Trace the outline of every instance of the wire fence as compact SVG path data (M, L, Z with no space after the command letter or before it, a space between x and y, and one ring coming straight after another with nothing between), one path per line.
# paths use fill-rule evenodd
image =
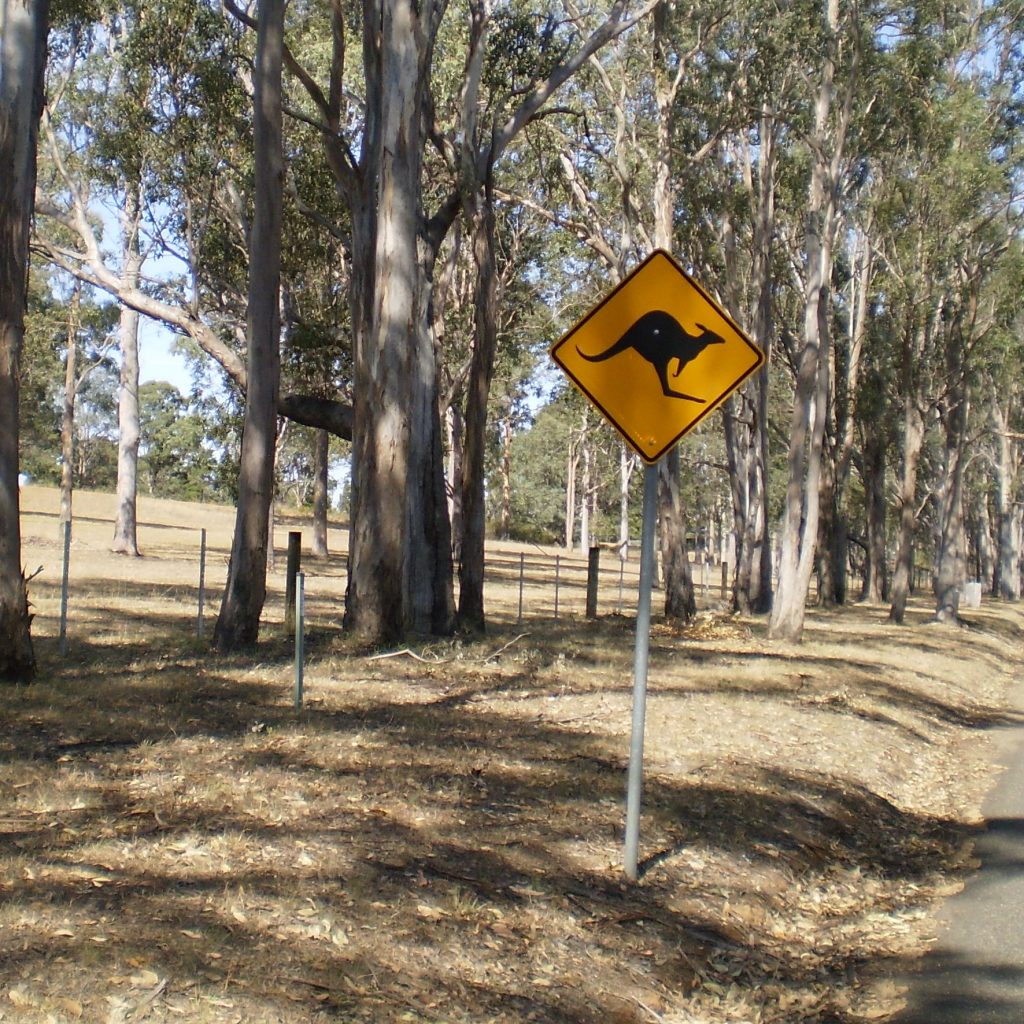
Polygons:
M44 581L33 581L34 594L53 595L54 605L41 600L37 606L37 625L51 624L65 655L69 636L82 631L83 614L76 625L76 605L87 592L101 590L107 572L111 603L168 597L174 605L158 612L167 623L180 617L182 628L207 641L226 582L231 533L223 524L207 529L167 522L139 523L147 557L126 569L127 562L102 556L108 543L97 538L109 523L104 517L84 518L62 526L57 538L47 526L49 555L63 561L60 574L50 573ZM615 546L595 548L585 553L541 546L490 543L487 550L484 569L485 610L492 623L523 624L532 621L636 614L639 580L638 544L629 545L626 559ZM308 522L282 516L276 523L273 566L269 571L263 629L293 637L296 575L302 570L307 623L319 630L340 628L344 618L347 577L347 530L334 525L330 532L330 556L314 558L308 541L313 535ZM699 607L731 607L731 564L691 555L691 571ZM931 589L931 572L916 566L913 583L918 594ZM54 522L53 513L37 511L40 522Z

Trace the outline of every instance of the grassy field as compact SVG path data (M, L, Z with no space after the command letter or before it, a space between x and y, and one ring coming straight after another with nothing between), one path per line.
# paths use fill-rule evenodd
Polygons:
M341 631L344 559L305 560L310 614L305 708L293 711L291 645L280 633L283 554L272 576L265 641L251 657L217 657L196 635L199 528L209 530L210 629L225 571L233 514L229 509L144 500L140 506L142 560L110 556L112 497L76 495L67 657L58 655L61 548L54 491L30 487L23 493L26 567L30 573L41 674L35 686L0 691L0 1020L23 1022L512 1022L724 1024L843 1024L887 1020L902 1002L894 977L929 945L937 902L963 884L981 799L994 780L987 732L1007 717L1006 689L1020 666L1021 609L987 602L964 630L932 626L922 604L902 629L887 624L885 608L861 606L811 615L804 645L767 642L762 623L707 609L684 631L654 625L642 834L643 880L633 887L621 877L622 822L630 711L632 619L617 613L617 571L606 580L597 622L582 618L582 593L568 592L554 620L548 583L536 578L518 623L517 548L495 548L488 598L496 624L485 641L437 643L382 655L354 648ZM276 538L281 551L297 521L281 518Z

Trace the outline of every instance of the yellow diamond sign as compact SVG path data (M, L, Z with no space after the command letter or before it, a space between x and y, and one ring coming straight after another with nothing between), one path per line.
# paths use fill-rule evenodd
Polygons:
M551 357L624 438L646 463L654 464L764 363L764 354L717 304L664 250L656 250L551 348Z

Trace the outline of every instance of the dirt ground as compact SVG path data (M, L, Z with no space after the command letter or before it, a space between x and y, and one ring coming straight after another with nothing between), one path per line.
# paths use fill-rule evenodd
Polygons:
M515 586L495 584L487 594L495 623L486 640L374 653L352 647L340 629L344 562L306 560L309 622L304 708L293 709L293 648L279 633L283 557L273 575L265 642L254 657L216 657L196 635L198 528L210 532L208 634L225 573L231 510L143 500L140 560L109 556L111 496L77 495L66 658L58 654L60 555L54 491L29 487L23 494L26 567L44 570L31 583L41 678L34 686L0 690L0 1022L511 1022L723 1024L847 1024L888 1019L902 1004L894 976L929 946L937 902L962 886L983 795L996 779L987 732L1007 718L1006 691L1021 661L1021 609L988 601L963 630L930 625L926 603L913 606L908 627L894 628L880 606L811 614L804 644L769 643L762 623L707 608L683 631L654 625L639 884L627 884L622 873L623 806L631 705L633 619L613 613L589 622L569 603L557 620L530 605L519 623Z

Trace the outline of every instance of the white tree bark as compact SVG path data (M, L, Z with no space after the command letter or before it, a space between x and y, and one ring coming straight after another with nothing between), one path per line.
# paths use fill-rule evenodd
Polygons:
M5 0L0 5L0 681L31 681L36 665L31 636L27 590L21 563L19 476L19 377L27 295L29 227L33 206L36 175L36 146L42 101L48 14L48 0Z
M283 173L281 78L285 0L260 0L254 102L255 209L252 230L247 326L248 348L248 373L235 527L226 586L213 638L219 650L228 651L255 645L266 592L268 529L274 482L274 463L280 364L280 276Z
M797 642L802 634L806 603L815 556L820 512L823 449L831 379L831 334L828 324L827 290L831 279L833 244L837 227L836 184L849 118L841 116L832 123L839 33L839 0L825 0L827 47L815 104L814 125L808 144L811 160L804 238L804 307L802 335L797 363L797 383L791 422L787 486L779 560L779 579L769 623L769 636ZM851 70L846 86L848 100L853 83Z
M118 413L118 450L115 523L112 552L138 557L137 515L138 454L141 436L139 406L139 312L130 306L121 305L119 339L121 354ZM122 279L127 289L138 289L143 259L139 239L141 208L139 190L130 186L127 191L122 227L123 237L123 260Z

